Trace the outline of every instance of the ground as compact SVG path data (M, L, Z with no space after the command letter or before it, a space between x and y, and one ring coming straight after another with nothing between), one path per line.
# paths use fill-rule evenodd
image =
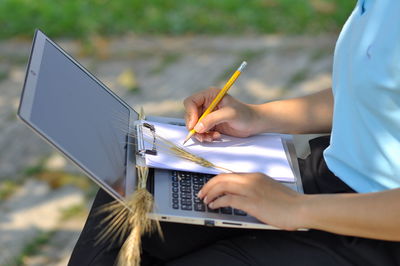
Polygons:
M142 107L147 115L183 117L183 99L195 92L213 86L220 87L244 59L248 62L248 66L229 93L247 103L261 103L277 99L302 95L330 87L332 58L336 35L318 36L244 36L240 38L195 36L181 37L150 37L128 36L115 39L95 38L89 43L76 40L56 40L61 46L87 68L105 84L137 111ZM16 114L30 48L29 41L12 40L0 42L0 250L0 265L65 265L85 221L96 187L80 171L18 120Z

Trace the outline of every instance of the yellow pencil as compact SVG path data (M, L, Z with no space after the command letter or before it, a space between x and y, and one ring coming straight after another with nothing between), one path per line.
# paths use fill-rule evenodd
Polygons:
M244 68L246 67L247 63L246 61L243 61L239 68L237 69L221 90L216 97L205 111L198 120L197 124L199 122L215 108L219 103L236 80L239 76ZM196 132L193 128L188 134L183 143L183 146Z

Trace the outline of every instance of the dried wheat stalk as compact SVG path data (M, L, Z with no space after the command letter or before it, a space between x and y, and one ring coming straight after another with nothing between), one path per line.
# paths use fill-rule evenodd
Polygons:
M158 221L149 219L146 215L153 210L153 206L154 202L153 196L148 192L146 188L141 187L137 189L133 195L132 200L129 201L130 208L132 208L132 214L127 220L131 231L128 237L124 243L122 247L118 256L118 266L135 266L140 265L141 241L141 235L148 233L152 233L156 231L162 236L161 228Z
M117 259L117 265L122 266L136 266L140 265L141 245L141 238L142 234L158 232L162 239L163 237L159 221L149 219L147 214L153 210L154 204L154 199L151 193L146 189L146 185L148 176L148 167L137 166L137 187L134 193L128 197L124 205L118 201L114 201L101 207L97 213L109 213L101 222L103 229L98 236L97 243L110 239L112 241L118 241L121 243L126 239L122 246ZM144 113L142 108L139 119L144 119Z
M148 168L144 167L138 166L138 185L136 191L126 200L125 205L117 201L112 202L103 206L99 209L98 213L102 213L106 212L109 214L100 222L104 227L97 239L97 243L110 239L112 241L119 241L121 244L129 232L129 234L122 246L117 261L117 265L122 266L135 266L140 265L141 241L142 234L158 232L162 238L161 228L158 221L149 219L146 215L153 210L154 204L154 199L151 193L146 188L146 184L148 173Z
M156 144L157 150L162 149L167 152L174 156L176 156L182 159L187 160L207 168L213 168L222 170L226 172L234 172L226 168L216 165L213 163L197 155L190 152L183 147L170 141L167 139L159 135L158 135L156 131L154 134L156 138ZM146 141L149 138L145 138Z

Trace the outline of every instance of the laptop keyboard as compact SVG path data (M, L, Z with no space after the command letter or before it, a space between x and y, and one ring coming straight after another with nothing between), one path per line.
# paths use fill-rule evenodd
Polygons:
M172 171L172 205L173 209L179 209L189 211L205 212L226 214L231 215L246 216L247 214L240 210L229 207L225 207L217 209L213 209L209 208L204 204L202 200L197 197L197 193L201 190L202 186L214 176L214 175L189 172L177 171Z

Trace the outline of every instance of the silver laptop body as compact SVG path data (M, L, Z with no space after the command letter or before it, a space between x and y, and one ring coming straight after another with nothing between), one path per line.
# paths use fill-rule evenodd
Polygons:
M94 76L38 29L35 34L27 70L18 113L19 118L38 134L61 152L81 169L96 183L117 200L124 204L126 197L135 191L136 183L136 161L140 159L136 143L137 139L134 123L138 118L138 114ZM148 189L153 193L155 200L155 208L149 216L153 219L164 221L213 226L267 229L275 228L265 224L252 217L237 210L231 210L231 214L224 214L221 210L210 212L206 207L202 210L176 208L174 190L174 177L178 173L169 170L153 169L150 173ZM292 139L290 135L282 135L286 152L296 178L296 182L284 184L301 193L303 192L300 175ZM147 120L181 125L185 126L182 119L159 117L147 117ZM192 201L196 195L192 193ZM178 205L181 200L178 195Z

